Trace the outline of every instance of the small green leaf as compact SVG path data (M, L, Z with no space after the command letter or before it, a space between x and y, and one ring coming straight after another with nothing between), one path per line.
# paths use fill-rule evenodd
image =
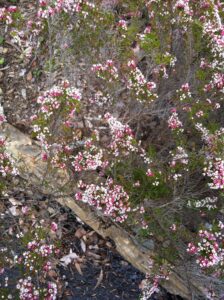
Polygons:
M5 60L3 57L0 57L0 65L3 65Z
M4 41L4 37L2 36L0 36L0 45L2 45Z

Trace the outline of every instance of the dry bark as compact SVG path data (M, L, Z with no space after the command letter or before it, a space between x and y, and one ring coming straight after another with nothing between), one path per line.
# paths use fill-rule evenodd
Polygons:
M71 186L69 183L69 177L66 172L61 170L57 171L53 174L49 172L50 166L41 160L41 153L39 145L28 136L9 124L6 124L0 131L1 135L7 138L6 143L7 151L12 154L16 161L16 165L19 170L21 177L25 179L30 183L41 189L41 191L49 195L55 195L55 200L63 206L67 206L85 223L91 227L104 238L109 238L114 241L117 251L128 261L139 270L145 273L150 272L149 259L153 259L154 253L141 245L128 233L118 225L101 217L89 207L82 203L75 201L71 196L64 196L66 190L66 195L72 192ZM161 283L171 294L179 295L185 299L206 299L204 286L211 282L211 278L205 277L202 280L197 268L194 266L177 267L171 275L169 280ZM224 288L223 284L218 281L214 283L217 291L220 294ZM63 189L60 189L63 185Z

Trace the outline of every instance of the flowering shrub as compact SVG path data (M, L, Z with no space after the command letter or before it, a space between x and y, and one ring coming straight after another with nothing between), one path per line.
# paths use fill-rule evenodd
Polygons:
M111 1L39 0L39 6L32 19L21 18L20 22L14 22L18 9L13 6L0 9L0 22L10 25L9 34L11 43L20 49L20 58L29 64L33 56L43 58L42 68L47 80L43 90L37 98L37 112L31 118L33 125L33 136L41 146L43 160L48 162L49 169L60 168L68 171L74 190L74 201L82 201L114 221L125 224L135 231L137 238L152 238L162 243L158 250L159 269L166 261L175 261L174 257L183 257L178 248L179 243L197 257L197 263L203 269L212 268L214 277L222 276L223 262L223 242L222 223L215 229L198 230L214 223L213 219L222 207L224 181L223 122L222 118L224 78L223 73L224 44L223 5L222 1L190 0ZM56 299L56 284L48 281L43 289L39 290L33 277L33 267L37 267L46 275L53 266L52 256L57 255L54 245L35 235L25 246L26 250L15 262L24 265L25 275L18 284L19 299L39 299L40 294L44 299ZM5 152L3 139L0 143L0 174L2 178L17 174L10 156ZM142 299L146 299L159 289L160 274L150 275ZM192 213L197 213L195 224L191 225ZM62 79L57 80L52 75L58 72ZM199 233L193 242L191 231ZM57 224L52 224L52 231L57 231ZM0 115L0 124L4 123L4 117ZM167 238L170 242L170 247L165 247Z

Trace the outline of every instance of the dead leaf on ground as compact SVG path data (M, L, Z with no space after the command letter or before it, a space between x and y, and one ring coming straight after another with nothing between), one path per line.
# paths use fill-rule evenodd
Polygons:
M10 197L9 200L10 203L14 206L22 205L22 203L16 199L12 197Z
M88 251L86 254L88 255L86 256L90 256L94 258L95 259L100 260L101 258L101 256L97 254L96 254L93 252Z
M14 216L16 216L20 215L20 211L19 210L16 206L13 206L8 209L10 213Z
M82 239L81 242L81 248L84 253L86 252L86 245L84 241Z
M28 72L27 76L26 77L27 81L31 81L32 79L32 72Z
M75 253L71 251L73 250L70 249L70 253L67 255L63 256L60 260L60 262L63 264L61 265L67 266L75 260L76 260L80 257Z
M75 237L79 238L79 239L83 237L86 233L85 229L84 229L81 227L77 229L75 233Z
M83 275L81 268L80 263L76 262L74 263L77 270L80 275Z
M97 280L97 282L94 288L94 290L97 289L97 288L101 283L103 279L103 269L101 269L99 276Z

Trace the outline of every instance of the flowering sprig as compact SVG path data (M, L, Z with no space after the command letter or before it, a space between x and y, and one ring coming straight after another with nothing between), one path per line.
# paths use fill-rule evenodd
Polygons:
M37 139L40 141L43 153L42 158L46 161L49 157L54 164L64 169L67 160L67 156L70 155L73 148L72 145L69 145L65 135L60 137L60 143L56 142L52 134L54 130L62 133L68 131L73 137L73 142L77 138L73 131L73 127L76 123L76 116L80 106L81 94L79 90L70 86L68 82L63 82L61 86L55 86L38 97L37 102L40 106L38 114L31 117L31 120L34 121L33 131ZM60 115L64 117L60 120L55 120L56 115ZM59 137L57 137L58 142Z
M179 119L178 113L177 112L175 108L174 110L173 108L172 113L168 120L168 127L173 131L179 132L183 132L183 124Z
M163 267L159 267L156 271L156 274L153 274L155 271L152 269L152 273L150 274L146 274L146 278L141 282L140 288L142 291L140 300L149 300L151 296L152 296L160 291L159 284L161 280L169 280L169 275L170 271L167 269L166 271L165 267L163 270ZM153 264L151 264L151 266L153 269ZM167 265L166 268L168 267Z
M196 208L200 208L201 210L201 208L209 210L209 211L217 208L217 207L216 203L217 205L218 198L216 197L206 197L206 198L199 200L194 200L190 201L189 199L188 204L188 206L191 207Z
M118 28L120 28L125 31L127 31L127 22L125 20L121 19L122 20L119 20L117 24Z
M4 7L0 8L0 22L6 22L6 24L12 24L13 20L13 17L16 11L17 13L18 9L16 6L9 6L8 8Z
M185 12L183 13L187 15L192 15L193 13L193 12L190 8L189 4L190 0L177 0L175 4L174 5L174 10L179 11Z
M130 154L128 153L134 152L138 152L138 148L136 140L134 139L134 135L131 129L128 125L124 125L109 113L106 113L104 117L106 120L109 126L112 137L112 140L109 146L115 156L119 156L121 153L126 156Z
M111 60L107 60L105 64L94 64L91 69L91 70L96 73L99 78L107 80L110 82L114 81L112 80L117 80L119 76L118 71L118 70L115 66L113 61Z
M4 139L0 137L0 176L3 178L14 176L18 175L18 171L16 167L15 166L15 162L11 155L8 153L7 152L5 146L5 139Z
M176 146L178 147L175 150L171 151L170 152L172 159L171 157L170 165L170 169L172 178L176 181L181 178L182 178L183 172L187 173L189 169L188 168L189 158L188 154L184 148L180 146Z
M137 67L135 62L132 60L128 62L129 73L127 87L130 90L135 94L137 100L141 102L150 102L154 101L157 97L157 95L155 92L156 87L156 83L151 81L147 81L145 77L138 67Z

